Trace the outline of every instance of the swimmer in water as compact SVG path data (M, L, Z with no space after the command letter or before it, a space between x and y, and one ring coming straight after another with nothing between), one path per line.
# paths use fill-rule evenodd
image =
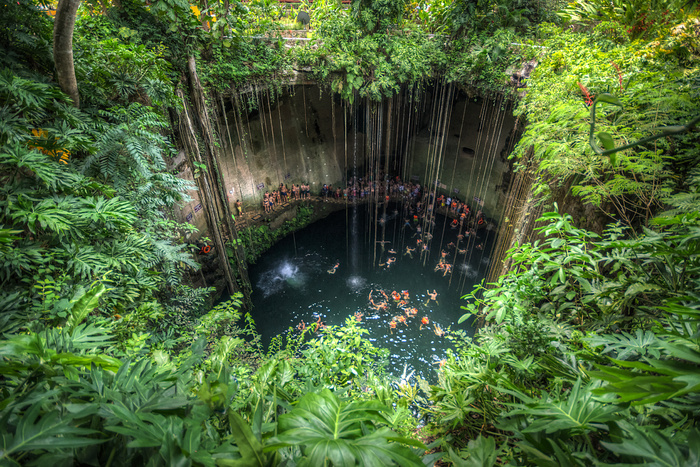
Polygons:
M361 322L364 315L364 314L360 312L356 312L355 314L354 312L354 317L357 322Z
M438 364L440 369L442 369L445 364L446 364L446 360L444 359L441 360L433 362L433 364Z
M399 293L398 292L394 290L391 294L393 301L394 299L397 303L399 301L401 297Z
M397 324L395 320L392 319L389 323L390 331L392 335L393 333L393 329L395 329Z
M438 337L442 337L445 335L445 331L437 324L434 324L434 332Z
M458 249L458 254L465 254L467 253L467 249L466 248L464 249Z
M306 329L306 325L304 321L302 320L297 326L297 330L302 331L304 331Z
M422 330L422 327L429 324L429 320L428 317L423 316L421 320L421 324L419 330Z
M426 291L429 298L426 304L430 302L431 300L436 302L436 304L438 304L437 297L438 294L435 289L434 289L432 293L428 290Z
M444 277L449 273L451 273L452 268L452 264L447 263L446 262L444 266L444 270L443 277Z
M407 326L406 319L407 318L402 315L400 316L393 318L397 320L401 323Z
M408 300L409 298L409 294L408 290L402 290L402 296L404 300Z
M315 327L315 332L317 332L326 328L327 327L325 323L324 321L323 323L321 316L319 316L317 321L318 322L314 323L316 328Z
M415 248L410 248L408 245L406 248L406 253L405 251L404 256L409 255L409 256L411 259L413 258L412 253L415 252Z
M327 270L327 273L330 274L335 274L339 266L339 262L336 262L336 263L331 269Z
M396 254L396 251L392 248L393 249L389 249L388 252L390 254Z

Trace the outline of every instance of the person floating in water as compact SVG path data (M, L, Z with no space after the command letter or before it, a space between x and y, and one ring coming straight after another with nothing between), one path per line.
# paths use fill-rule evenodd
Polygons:
M393 318L389 323L390 331L393 335L393 329L395 329L397 324L395 320Z
M409 256L411 259L413 258L412 253L415 252L415 248L411 248L408 246L406 246L406 251L404 254L404 256L409 255Z
M443 360L439 360L432 363L434 364L438 364L440 369L442 369L445 364L446 364L446 360L445 359L441 359Z
M444 266L444 270L443 277L444 277L449 273L451 273L452 268L452 264L448 263L445 263Z
M445 335L445 331L437 324L434 324L434 332L438 337L442 337Z
M339 261L336 262L336 263L331 269L327 270L327 273L330 274L335 274L337 270L339 267Z
M401 297L399 293L398 292L394 290L391 294L393 301L394 299L397 303L399 301Z
M304 321L302 320L297 326L297 330L302 331L304 331L306 329L306 325Z
M392 248L393 249L389 249L388 252L390 254L396 254L396 251Z
M324 321L323 323L321 316L319 316L317 321L314 323L315 327L314 332L317 332L326 328L327 327L325 323Z
M426 304L430 302L431 300L436 302L436 304L439 304L437 300L437 296L438 294L435 289L434 289L432 293L428 290L426 291L429 298Z
M429 324L429 320L428 317L423 316L421 320L421 324L419 330L422 330L422 327Z
M385 293L381 289L380 291L383 296L384 296L385 300L380 301L376 304L372 296L373 291L370 291L369 298L372 307L376 310L386 310L387 308L387 304L386 300L388 300L388 298Z
M394 318L394 319L403 324L407 326L406 319L406 317L402 315L399 316Z
M409 294L408 290L402 290L402 296L404 300L408 300L410 295Z

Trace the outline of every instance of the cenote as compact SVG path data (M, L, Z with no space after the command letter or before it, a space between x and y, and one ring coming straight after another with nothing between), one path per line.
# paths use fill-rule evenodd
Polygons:
M16 0L0 8L0 234L0 465L415 467L434 466L699 466L700 446L700 2L685 0L352 0L139 1Z
M250 270L254 307L251 313L266 346L274 336L288 332L301 332L296 328L302 321L308 326L320 319L327 325L341 325L357 313L362 313L360 325L369 331L368 338L376 347L389 349L388 367L393 375L399 377L412 371L426 380L433 381L438 366L450 344L450 340L435 333L436 326L448 332L460 329L471 335L473 331L470 321L457 325L464 301L459 298L483 278L489 265L488 253L493 242L493 235L483 228L459 244L459 229L450 227L450 218L436 214L429 253L421 255L417 250L410 255L406 254L406 247L415 248L419 234L417 228L420 224L407 218L408 210L397 203L377 207L383 212L378 223L373 222L371 205L363 204L349 206L277 242ZM445 251L445 260L454 265L454 272L447 274L435 268ZM386 310L376 310L370 305L370 292L375 303L382 301L382 291L388 295ZM392 291L399 293L407 291L409 297L405 305L391 298ZM418 309L416 315L409 318L399 306ZM405 324L397 320L395 329L391 330L390 323L396 316L404 316ZM427 296L428 291L438 293L437 302ZM397 260L387 267L386 261L392 256ZM339 266L334 274L329 273L337 262ZM429 324L421 325L424 317L429 319Z

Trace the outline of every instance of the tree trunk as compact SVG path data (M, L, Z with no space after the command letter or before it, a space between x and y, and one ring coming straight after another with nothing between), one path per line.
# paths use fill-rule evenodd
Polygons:
M218 152L213 129L210 122L204 91L197 73L195 58L191 55L188 59L188 75L190 87L190 97L193 107L194 123L198 125L200 134L202 138L204 150L201 155L202 161L209 169L201 175L207 180L212 192L207 209L211 209L220 228L217 225L217 230L223 230L222 235L227 234L228 238L233 244L238 273L241 279L245 300L249 301L251 293L246 263L237 240L237 234L222 178Z
M58 82L60 89L71 98L75 107L79 109L79 96L74 66L73 56L72 41L75 22L78 8L80 4L80 0L59 0L56 12L54 23L53 39L54 43L53 52Z
M215 196L213 192L215 188L210 185L210 178L206 174L212 169L208 167L196 180L200 193L200 200L203 204L208 229L215 246L215 252L218 256L223 275L226 282L229 293L233 294L238 291L232 269L226 251L225 239L219 225L219 215L216 209ZM195 167L192 161L201 164L205 163L200 152L193 120L187 100L183 92L178 89L178 94L183 104L183 110L179 115L180 122L179 124L181 139L193 172Z

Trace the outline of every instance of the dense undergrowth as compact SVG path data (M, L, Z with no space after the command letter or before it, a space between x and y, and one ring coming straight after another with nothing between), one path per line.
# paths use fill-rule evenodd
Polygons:
M153 2L150 8L129 2L81 18L76 29L76 68L84 107L76 110L51 80L51 20L25 0L2 11L0 41L11 52L1 56L0 101L0 463L10 465L423 465L439 461L462 465L697 465L700 460L699 410L700 366L700 181L698 132L693 126L672 135L657 127L680 126L698 118L700 27L697 12L670 1L575 1L567 7L564 24L537 24L555 18L538 2L436 2L358 1L348 14L323 1L311 12L324 22L314 30L320 43L291 52L270 38L275 7L269 3L218 3L197 18L187 4L175 1ZM466 310L486 323L472 340L457 331L448 336L455 344L434 385L385 374L386 352L364 339L362 325L349 318L344 326L279 336L267 350L261 347L252 320L241 311L241 296L212 307L208 290L189 287L186 273L199 267L181 239L190 227L168 220L170 212L192 187L165 170L174 152L170 120L188 54L210 65L203 73L206 84L219 90L281 76L295 63L310 67L313 74L346 98L388 96L400 86L439 77L485 91L505 90L509 69L522 60L538 60L518 110L530 123L516 151L522 162L531 154L542 177L541 194L566 186L613 223L595 232L580 227L584 220L552 209L540 219L539 241L513 247L511 272L467 298ZM591 103L598 96L596 119L591 129ZM645 139L649 141L617 152L613 148ZM262 243L250 235L250 252ZM201 16L219 16L212 25Z

